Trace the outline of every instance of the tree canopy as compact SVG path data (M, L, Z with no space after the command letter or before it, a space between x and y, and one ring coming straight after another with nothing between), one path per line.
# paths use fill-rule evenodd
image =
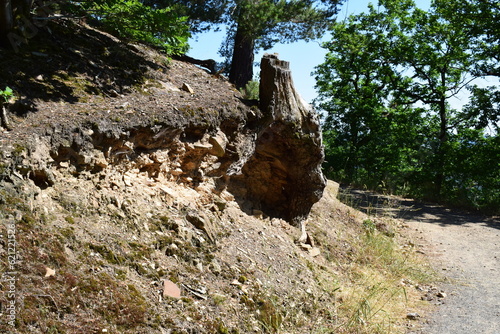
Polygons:
M98 21L102 28L124 39L139 41L164 48L167 53L172 54L184 53L188 50L189 27L187 23L187 17L181 15L173 8L160 8L148 5L139 0L122 0L88 1L81 2L73 1L58 2L54 1L42 2L31 0L0 0L0 46L17 48L35 36L38 29L46 25L46 17L62 9L72 14L85 15L94 20ZM37 20L31 20L33 15Z
M460 204L492 208L500 202L500 171L498 159L491 158L499 155L498 134L492 128L498 129L498 101L495 87L479 88L473 85L475 79L487 75L485 69L494 69L496 60L483 45L489 38L485 32L478 31L473 24L461 24L440 2L435 1L429 11L419 10L411 0L381 0L378 7L370 5L368 12L349 17L346 21L334 24L332 28L332 41L324 44L328 51L325 62L317 68L318 105L326 111L325 128L327 168L331 176L345 182ZM462 107L452 104L454 97L462 96L468 92L472 92L471 103ZM483 6L485 1L476 0L475 4ZM467 158L463 157L464 151L472 156ZM484 52L472 52L483 48Z
M226 40L221 47L220 52L227 60L225 65L229 75L229 80L238 87L242 87L253 78L254 53L256 49L269 49L278 42L283 43L315 39L321 36L333 21L340 0L275 0L271 1L255 0L213 0L209 1L189 0L164 0L160 1L151 1L147 3L163 6L179 6L184 9L184 13L189 16L193 32L218 27L222 24L226 25L228 32Z

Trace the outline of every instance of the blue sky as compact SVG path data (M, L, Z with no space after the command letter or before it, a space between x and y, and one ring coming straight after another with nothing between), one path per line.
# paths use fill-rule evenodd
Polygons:
M321 47L321 41L329 41L329 36L325 35L320 41L315 41L307 43L302 41L289 44L277 44L272 49L265 51L260 50L255 56L256 61L260 60L264 53L278 53L281 60L289 61L295 86L299 93L307 102L311 102L318 95L314 89L315 83L315 79L311 74L316 66L324 62L326 50ZM217 53L225 35L225 30L218 32L210 32L197 35L190 40L191 49L187 54L198 59L214 59L219 62L223 60ZM342 19L349 15L366 11L369 3L377 4L377 0L373 1L365 0L346 0L342 6L337 19ZM417 6L424 9L429 7L430 0L416 0ZM258 74L258 68L256 68L253 73Z

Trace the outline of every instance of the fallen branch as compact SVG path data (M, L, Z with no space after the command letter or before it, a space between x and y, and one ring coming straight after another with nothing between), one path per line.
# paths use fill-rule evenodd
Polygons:
M216 61L212 59L201 60L190 57L186 55L176 55L178 56L173 56L174 59L191 63L205 68L209 70L210 74L219 74L216 68Z

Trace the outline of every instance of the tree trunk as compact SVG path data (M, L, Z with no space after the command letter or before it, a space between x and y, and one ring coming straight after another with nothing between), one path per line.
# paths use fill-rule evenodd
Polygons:
M235 38L232 60L231 61L231 67L229 77L230 82L236 85L237 88L243 88L248 82L252 80L253 76L254 48L254 39L248 36L244 30L238 27Z
M9 42L8 35L12 30L14 26L14 21L13 17L12 4L10 0L0 0L0 47L9 47Z
M446 147L448 140L448 121L446 101L446 96L441 96L438 106L439 107L440 127L439 140L439 144L437 152L437 159L435 183L435 189L437 197L441 195L443 183L445 178ZM442 86L445 88L446 78L445 72L441 72L441 78Z

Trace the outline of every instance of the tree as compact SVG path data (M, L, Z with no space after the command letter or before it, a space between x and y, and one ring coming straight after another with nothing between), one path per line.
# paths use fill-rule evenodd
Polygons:
M281 0L266 1L262 0L220 0L204 1L202 7L199 0L165 0L161 1L149 1L148 3L162 6L183 5L190 18L194 32L223 24L227 25L228 29L227 39L221 48L220 53L228 59L227 63L230 81L240 88L253 78L254 53L256 49L268 49L278 42L294 42L300 40L310 40L320 37L333 20L340 0L293 0L289 1Z
M229 9L230 0L141 0L142 3L153 8L173 8L178 15L188 17L191 30L191 32L196 33L206 31L217 25L222 24L226 21L226 14Z
M187 17L179 16L179 13L171 7L162 8L146 5L139 0L109 0L105 1L92 1L82 2L80 5L89 15L101 23L102 28L123 39L139 41L160 47L165 49L168 54L181 54L186 52L188 48L189 28L187 22Z
M477 73L484 75L500 76L500 2L492 0L434 0L434 6L437 12L455 25L462 26L464 30L468 31L470 38L468 46L474 53L477 61L476 68Z
M398 93L407 83L403 74L405 70L398 65L399 50L394 45L400 33L393 19L388 18L386 12L378 12L372 6L369 14L352 17L346 22L339 22L332 27L332 41L323 45L329 50L325 63L317 67L317 86L320 96L319 107L327 112L325 124L326 159L330 176L349 183L362 184L375 188L381 184L392 187L394 179L402 161L415 159L418 149L420 127L423 122L420 117L421 109L412 108L410 99L406 96ZM409 148L416 147L405 151L399 150L398 145L404 145ZM410 128L403 124L414 124Z
M372 187L377 186L376 181L385 184L393 184L401 189L410 182L413 194L438 199L448 199L457 198L460 191L471 195L473 189L490 189L486 181L498 185L500 178L484 174L475 176L471 173L466 174L474 186L467 188L458 185L457 180L463 180L464 170L479 170L480 161L492 161L483 157L481 152L497 152L491 144L498 141L489 138L483 130L485 125L493 120L493 116L484 109L475 113L466 108L452 108L449 100L468 88L473 89L471 83L478 75L478 64L488 62L487 55L480 57L470 51L469 43L473 35L467 26L448 19L434 6L428 11L417 9L412 0L380 0L378 9L371 5L368 12L350 17L347 21L335 24L332 29L333 41L325 44L329 52L324 63L317 68L317 87L319 91L319 106L327 112L325 126L327 145L327 160L339 169L333 172L348 182L363 183ZM466 150L478 155L468 160L469 165L467 169L457 157L456 147L465 149L467 145L479 147L476 153L473 148ZM490 196L490 203L496 199Z

